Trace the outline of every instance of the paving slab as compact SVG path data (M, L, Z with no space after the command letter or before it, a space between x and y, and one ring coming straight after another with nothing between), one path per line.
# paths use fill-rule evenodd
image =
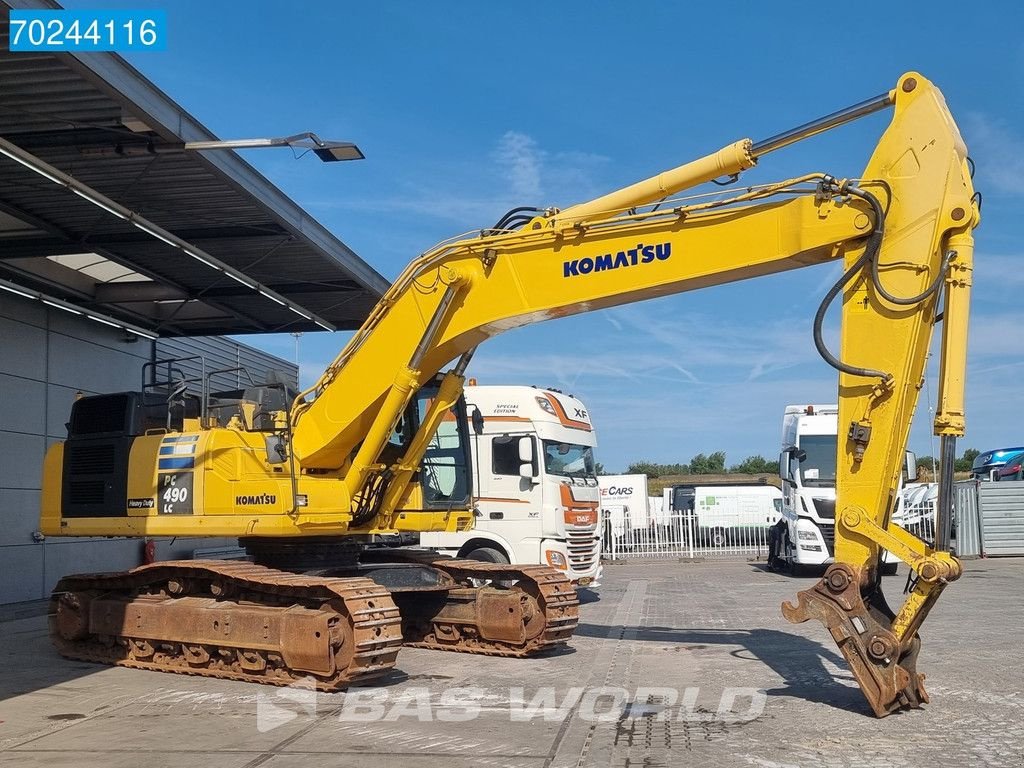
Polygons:
M788 625L778 606L814 580L770 573L759 563L733 562L623 564L608 566L602 590L584 594L581 625L568 650L545 657L522 661L403 648L398 670L376 686L332 694L99 666L60 659L48 645L43 617L27 616L0 623L0 766L175 768L208 764L228 768L309 766L514 766L552 768L700 765L733 766L918 766L934 762L1000 766L1024 764L1024 668L1022 658L1024 559L968 561L965 577L949 587L925 626L921 660L932 702L926 709L874 720L843 659L820 624ZM886 592L892 603L900 602L904 576L886 577Z

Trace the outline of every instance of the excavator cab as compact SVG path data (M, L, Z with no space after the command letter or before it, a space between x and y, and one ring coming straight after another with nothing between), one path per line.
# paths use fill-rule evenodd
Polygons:
M464 396L460 396L455 406L449 409L442 419L439 427L431 439L422 460L418 477L423 496L423 503L428 508L467 508L472 495L472 480L470 471L469 438L466 415L467 409ZM420 390L414 402L416 428L423 421L441 383L439 378Z

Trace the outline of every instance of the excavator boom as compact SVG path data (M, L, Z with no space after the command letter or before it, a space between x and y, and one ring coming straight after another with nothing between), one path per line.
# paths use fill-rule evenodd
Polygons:
M917 630L946 583L960 576L960 565L948 552L932 549L891 523L904 453L934 327L943 308L940 402L935 426L950 457L952 441L964 430L963 385L974 228L980 217L971 182L966 147L938 89L917 73L908 73L892 91L763 142L738 141L706 157L591 202L535 218L520 229L440 246L409 265L362 329L314 388L315 399L295 410L294 450L305 466L340 466L357 439L389 432L405 403L398 389L413 391L451 361L499 332L535 322L840 259L846 268L816 317L815 344L839 374L840 424L849 432L837 459L836 563L816 588L802 592L798 607L784 607L790 621L820 618L836 638L877 716L926 701L921 675L916 672ZM814 174L727 197L664 201L697 184L752 167L760 155L891 105L895 114L860 178L852 181ZM878 563L885 548L909 563L919 575L903 609L894 615L881 594ZM825 348L820 327L830 302L841 296L843 338L837 355ZM366 473L358 463L377 449L365 440L349 471L351 492L358 493ZM948 527L950 486L946 479L940 517ZM399 378L385 360L403 360ZM640 207L665 200L652 210Z

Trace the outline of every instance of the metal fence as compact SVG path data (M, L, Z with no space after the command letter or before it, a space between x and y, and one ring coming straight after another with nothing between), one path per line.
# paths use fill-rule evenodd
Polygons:
M1024 481L1000 482L982 482L977 484L978 506L980 510L981 528L980 544L985 556L1024 555Z
M648 524L641 527L631 525L629 519L614 519L603 510L602 531L602 556L607 559L659 558L684 559L767 559L769 526L722 528L706 528L698 525L698 518L690 513L663 513L659 511ZM982 533L976 481L964 481L954 484L954 519L952 527L952 549L959 557L979 556L982 552ZM904 507L896 523L930 545L935 541L936 513L936 495L934 485L907 490ZM1024 513L1020 518L1024 536ZM1024 481L1020 490L1024 494Z
M628 522L615 524L606 516L603 522L602 555L613 560L627 558L754 559L767 557L769 528L765 526L707 528L699 525L695 515L687 513L672 513L660 515L645 527L632 527Z
M961 557L976 557L981 555L983 551L982 543L981 516L978 494L978 482L973 480L958 482L954 484L954 524L952 541L954 552Z
M936 500L932 498L921 501L913 502L905 502L901 515L895 522L900 526L929 545L933 545L935 540L936 522Z

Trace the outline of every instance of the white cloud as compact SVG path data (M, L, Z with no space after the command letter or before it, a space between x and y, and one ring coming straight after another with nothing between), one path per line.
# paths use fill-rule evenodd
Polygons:
M542 148L534 137L512 129L501 136L486 157L468 157L456 162L447 160L436 168L422 167L402 184L399 193L388 197L356 197L315 202L312 207L323 209L341 208L372 213L410 213L453 222L458 226L477 229L489 226L510 208L526 205L542 208L551 205L562 207L605 191L596 178L609 159L604 156L572 150L552 151Z
M515 131L507 131L500 140L495 155L500 166L504 169L510 188L510 192L519 199L528 200L532 199L536 200L542 198L541 169L544 154L538 150L536 142L531 136Z
M1024 189L1020 183L1024 175L1024 139L1003 121L979 112L973 112L966 115L964 135L971 155L978 167L978 177L974 180L979 189L992 188L1009 195L1020 195Z

